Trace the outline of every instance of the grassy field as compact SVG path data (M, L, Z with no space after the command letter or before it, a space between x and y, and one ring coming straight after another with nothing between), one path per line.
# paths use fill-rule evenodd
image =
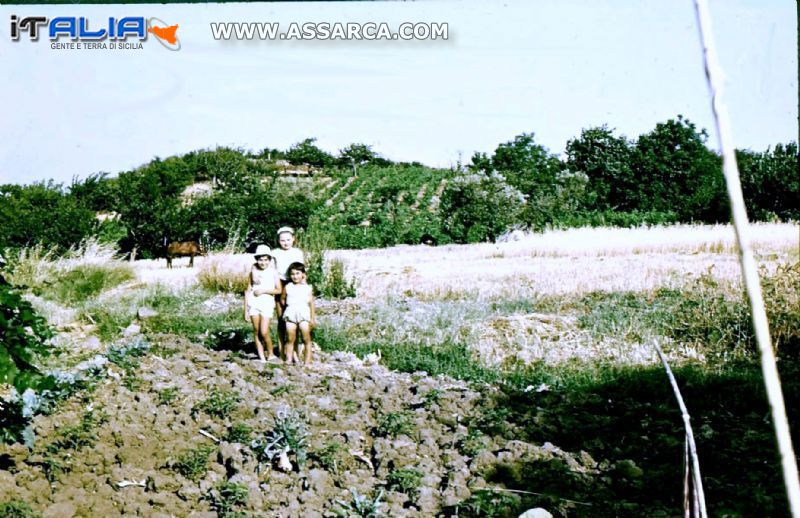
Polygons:
M651 345L657 341L668 353L693 417L710 510L715 515L785 515L787 511L749 324L732 229L728 226L678 226L634 229L579 229L523 235L495 244L328 251L324 262L341 261L347 281L356 283L356 297L321 301L315 340L324 352L349 351L361 357L380 355L380 362L392 370L464 380L482 394L483 417L470 425L475 441L483 434L537 444L551 443L568 452L585 452L595 459L625 459L599 470L607 475L589 480L551 462L527 461L482 474L486 482L535 494L493 504L498 516L514 516L529 506L542 506L559 515L675 515L681 511L682 425L670 388ZM169 271L162 261L119 262L105 248L92 244L58 261L39 250L29 250L14 259L11 281L26 286L36 308L61 330L56 343L66 353L53 361L75 364L115 341L135 324L156 341L184 340L207 344L211 338L236 342L241 354L249 353L249 326L242 321L240 291L251 257L244 254L215 254L197 259L193 270L180 261ZM753 227L753 246L759 263L774 339L779 351L790 420L797 430L800 389L796 380L800 339L800 227L792 224L760 224ZM158 314L143 321L137 316L143 306ZM591 510L569 502L592 502Z

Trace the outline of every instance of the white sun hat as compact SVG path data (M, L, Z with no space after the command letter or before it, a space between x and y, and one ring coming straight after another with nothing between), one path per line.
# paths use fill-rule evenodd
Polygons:
M280 228L279 228L277 232L277 236L285 232L287 232L293 235L295 234L295 232L293 228L288 226L284 226Z
M270 249L267 245L261 244L259 245L258 245L255 251L254 255L257 259L260 256L270 256L271 258L271 251Z

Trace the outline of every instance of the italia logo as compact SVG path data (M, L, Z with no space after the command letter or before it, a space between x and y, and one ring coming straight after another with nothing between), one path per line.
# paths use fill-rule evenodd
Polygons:
M52 18L41 16L34 16L21 18L16 15L11 15L11 39L18 42L24 32L30 41L38 41L41 33L54 43L63 38L75 43L89 42L94 43L103 43L103 49L106 42L113 48L117 48L117 44L123 42L128 49L135 44L140 49L142 44L147 38L151 33L166 49L174 51L180 50L181 44L177 36L178 24L170 25L155 17L125 17L121 18L109 17L105 23L99 25L91 24L86 17L63 16Z

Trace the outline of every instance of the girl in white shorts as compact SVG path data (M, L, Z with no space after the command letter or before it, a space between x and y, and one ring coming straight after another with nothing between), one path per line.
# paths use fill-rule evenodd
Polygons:
M260 244L255 251L255 263L252 267L248 279L248 287L245 293L244 318L253 324L255 339L259 360L263 362L267 361L264 344L266 346L266 354L272 361L273 351L273 345L270 333L270 322L275 310L275 301L274 296L281 293L281 283L271 256L269 247Z
M286 350L286 362L294 361L294 350L297 339L297 329L301 332L304 345L304 363L309 364L312 358L311 341L311 329L316 325L313 289L312 285L306 283L306 274L304 264L296 262L290 265L287 273L291 282L285 285L281 298L282 304L286 306L282 317L286 324L287 337Z

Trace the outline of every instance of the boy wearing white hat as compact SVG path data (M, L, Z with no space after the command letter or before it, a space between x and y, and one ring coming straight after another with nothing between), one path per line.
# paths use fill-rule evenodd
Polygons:
M273 345L270 333L270 322L275 310L275 296L282 294L282 285L277 271L274 266L272 254L268 246L259 244L254 255L256 262L252 267L248 279L248 287L245 292L244 319L253 323L255 342L260 362L266 362L265 351L271 361L273 356Z
M281 282L281 288L292 282L288 277L287 271L290 265L297 263L305 264L305 258L302 250L294 247L295 237L295 232L292 227L284 226L278 229L277 234L279 248L274 249L272 253L275 260L276 266ZM281 301L280 294L275 297L278 313L278 335L279 349L283 356L284 346L286 342L286 327L283 317L283 312L285 308ZM285 360L291 361L292 357Z

